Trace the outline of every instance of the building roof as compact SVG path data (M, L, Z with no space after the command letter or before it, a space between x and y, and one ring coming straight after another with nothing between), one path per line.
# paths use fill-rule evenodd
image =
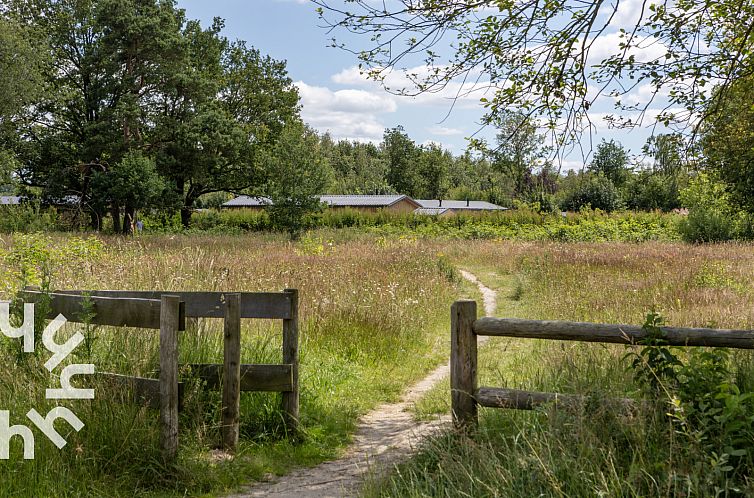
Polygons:
M435 199L431 200L415 200L422 208L446 208L456 210L473 210L494 211L507 210L507 208L503 207L484 201L449 200L444 199L440 200Z
M0 205L16 205L20 204L21 200L21 196L0 196Z
M320 201L330 206L341 207L389 207L405 199L417 207L421 207L418 203L406 195L323 195L319 197ZM222 207L258 207L271 205L272 201L266 197L240 196L224 203Z
M343 207L389 207L403 200L406 200L420 208L420 206L416 201L405 195L321 195L320 200L330 206Z
M414 214L421 215L427 215L438 216L447 213L451 209L443 207L444 208L417 208L414 212Z
M257 207L271 205L272 201L268 197L247 196L243 195L237 197L222 204L223 207Z

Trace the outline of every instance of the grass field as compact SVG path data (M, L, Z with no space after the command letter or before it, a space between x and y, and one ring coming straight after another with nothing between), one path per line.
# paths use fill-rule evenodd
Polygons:
M454 270L436 250L411 241L356 240L333 245L314 239L295 244L270 236L162 236L137 239L106 238L93 241L67 236L27 236L2 239L5 292L25 281L36 284L49 271L52 288L278 291L290 287L301 289L301 364L303 436L297 442L284 437L277 394L243 394L242 399L242 439L237 459L219 462L210 451L219 440L219 393L190 389L181 418L181 448L178 469L165 469L159 457L157 412L111 404L102 393L92 402L71 402L69 406L86 424L85 430L68 434L69 445L59 450L38 436L36 460L26 462L20 459L21 442L12 443L12 459L0 462L2 493L7 496L130 496L134 494L175 495L213 493L270 473L283 473L293 465L310 465L335 456L348 441L358 416L379 403L395 399L402 389L447 357L445 314L462 287ZM99 370L153 376L158 362L156 332L102 328L87 333L89 352L82 344L76 351ZM41 370L41 357L4 362L0 370L0 407L11 411L11 423L21 423L31 406L46 414L43 390L51 380ZM280 362L281 322L244 320L242 362ZM180 335L181 362L218 362L222 359L221 324L206 319L197 332ZM3 339L4 354L13 359L19 341Z
M499 291L498 316L641 323L652 308L663 312L669 324L750 328L754 322L754 252L751 245L690 246L678 243L572 243L451 240L357 233L350 231L319 231L294 244L271 235L176 235L89 239L66 235L19 235L0 238L0 268L5 298L22 283L37 283L49 277L51 288L277 291L291 286L300 289L302 322L302 435L297 441L285 437L275 394L244 394L242 401L242 438L237 458L226 460L211 450L219 440L219 395L190 386L181 422L181 451L177 468L166 468L159 457L157 412L111 404L103 393L93 401L69 404L86 425L82 432L63 433L70 443L61 451L38 437L36 461L20 460L20 442L12 444L12 459L0 462L2 493L8 496L154 496L213 495L269 473L283 474L294 465L311 465L336 456L347 443L359 415L381 402L395 399L404 387L447 358L449 306L456 298L479 296L458 277L457 267L472 271L487 285ZM704 461L685 449L681 436L667 445L668 422L643 416L631 418L591 406L575 412L544 410L534 413L483 410L480 432L473 440L450 432L428 442L421 453L386 480L370 484L368 496L704 496L726 482L725 463ZM483 384L599 395L636 395L639 389L627 367L624 347L494 339L481 351L480 376ZM101 328L87 332L87 347L79 346L77 360L92 360L98 369L153 376L157 363L157 338L154 332ZM43 357L17 359L17 340L0 339L7 360L0 369L0 407L11 411L11 423L21 423L31 406L45 414L44 389L51 380L42 370ZM280 358L280 323L264 321L244 321L243 362L277 362ZM206 319L196 332L181 335L181 362L215 362L221 360L220 324ZM439 386L417 405L417 418L448 410L448 386ZM751 362L748 354L731 357L742 382ZM731 488L747 481L731 476Z
M641 390L629 369L628 348L621 346L496 338L480 351L480 384L556 392L587 394L598 401L570 410L548 408L533 412L482 409L480 431L472 438L450 432L428 442L416 458L399 468L389 479L371 484L367 496L739 496L753 492L747 469L751 459L752 429L747 425L738 449L742 456L710 437L694 442L681 426L651 409L627 415L598 400L615 396L637 397ZM751 245L694 246L664 243L626 244L547 244L511 243L503 245L481 242L447 251L454 262L477 273L482 281L499 292L497 316L643 324L647 312L654 309L663 313L668 324L683 326L712 326L724 328L750 328L754 327L754 252ZM449 385L438 386L417 404L416 416L423 419L449 410ZM747 392L752 389L752 355L738 352L729 357L731 381ZM660 406L660 413L670 410L666 402Z

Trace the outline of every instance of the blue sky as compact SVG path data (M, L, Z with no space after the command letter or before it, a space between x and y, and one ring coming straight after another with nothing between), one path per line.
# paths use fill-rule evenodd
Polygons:
M216 16L224 18L226 23L225 35L233 39L242 39L274 58L286 61L289 74L300 90L303 120L320 131L329 131L334 137L380 142L384 128L402 125L411 138L419 144L434 140L457 155L465 150L467 137L479 129L478 122L483 113L478 101L481 95L472 95L459 101L451 110L450 94L425 95L415 98L392 96L359 74L354 54L327 46L330 35L323 29L312 4L307 0L178 0L179 6L185 9L189 18L200 19L205 26ZM583 142L586 153L603 138L618 140L637 155L650 133L646 128L629 131L608 129L600 117L613 111L610 102L605 102L592 108L593 118L598 130L591 137L584 137ZM605 34L606 49L615 42L615 32L621 24L629 25L642 0L627 0L620 3L622 11L616 22L616 29ZM564 169L580 169L584 161L582 152L574 152L567 156L563 164ZM494 130L484 129L480 135L489 138L494 137ZM648 88L641 86L634 92L639 99ZM366 41L350 39L357 47ZM339 41L349 41L339 33Z

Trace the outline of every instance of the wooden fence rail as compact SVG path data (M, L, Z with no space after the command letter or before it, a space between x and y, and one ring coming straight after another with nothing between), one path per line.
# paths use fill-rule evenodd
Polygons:
M499 336L521 338L626 344L636 344L646 337L646 332L641 326L561 321L549 321L486 317L477 319L477 306L474 300L461 300L454 303L451 308L451 404L454 423L459 429L476 426L478 406L530 410L540 405L556 402L568 404L583 400L582 396L478 386L477 336ZM690 346L723 347L742 349L754 349L754 331L701 328L662 327L663 339L668 345L685 347ZM636 401L628 399L613 400L621 406L634 406Z
M154 329L160 329L160 357L159 380L98 371L96 378L112 385L117 393L129 393L120 400L160 409L161 445L166 460L174 460L178 446L178 413L182 406L184 384L178 380L178 332L186 329L186 318L222 318L224 322L223 364L189 364L192 374L205 381L206 388L222 388L222 406L221 438L224 449L235 449L238 444L241 391L282 392L282 409L289 431L294 432L298 429L299 409L298 361L298 290L288 289L281 293L167 292L152 291L74 290L44 294L39 289L30 287L19 293L26 302L47 302L50 318L62 314L71 322L85 322L97 325ZM283 319L282 364L268 365L241 365L241 318Z

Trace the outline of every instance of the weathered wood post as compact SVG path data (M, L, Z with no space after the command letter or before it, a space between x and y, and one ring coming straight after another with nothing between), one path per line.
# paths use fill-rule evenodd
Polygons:
M222 424L221 431L223 448L227 450L233 450L237 447L239 436L240 398L241 331L240 293L224 294L224 357L222 403Z
M299 322L298 289L285 289L284 292L290 296L291 306L291 311L290 318L283 320L283 363L291 364L292 368L292 391L282 393L282 409L288 431L293 434L297 431L299 418Z
M477 339L473 329L473 324L477 317L477 303L472 300L458 300L451 307L451 404L453 420L456 427L462 429L475 428L477 421L477 404L474 398L474 394L477 387Z
M178 409L179 397L178 374L178 333L180 322L180 296L168 295L162 295L160 311L160 416L160 441L163 457L167 461L174 461L177 455L178 443Z

